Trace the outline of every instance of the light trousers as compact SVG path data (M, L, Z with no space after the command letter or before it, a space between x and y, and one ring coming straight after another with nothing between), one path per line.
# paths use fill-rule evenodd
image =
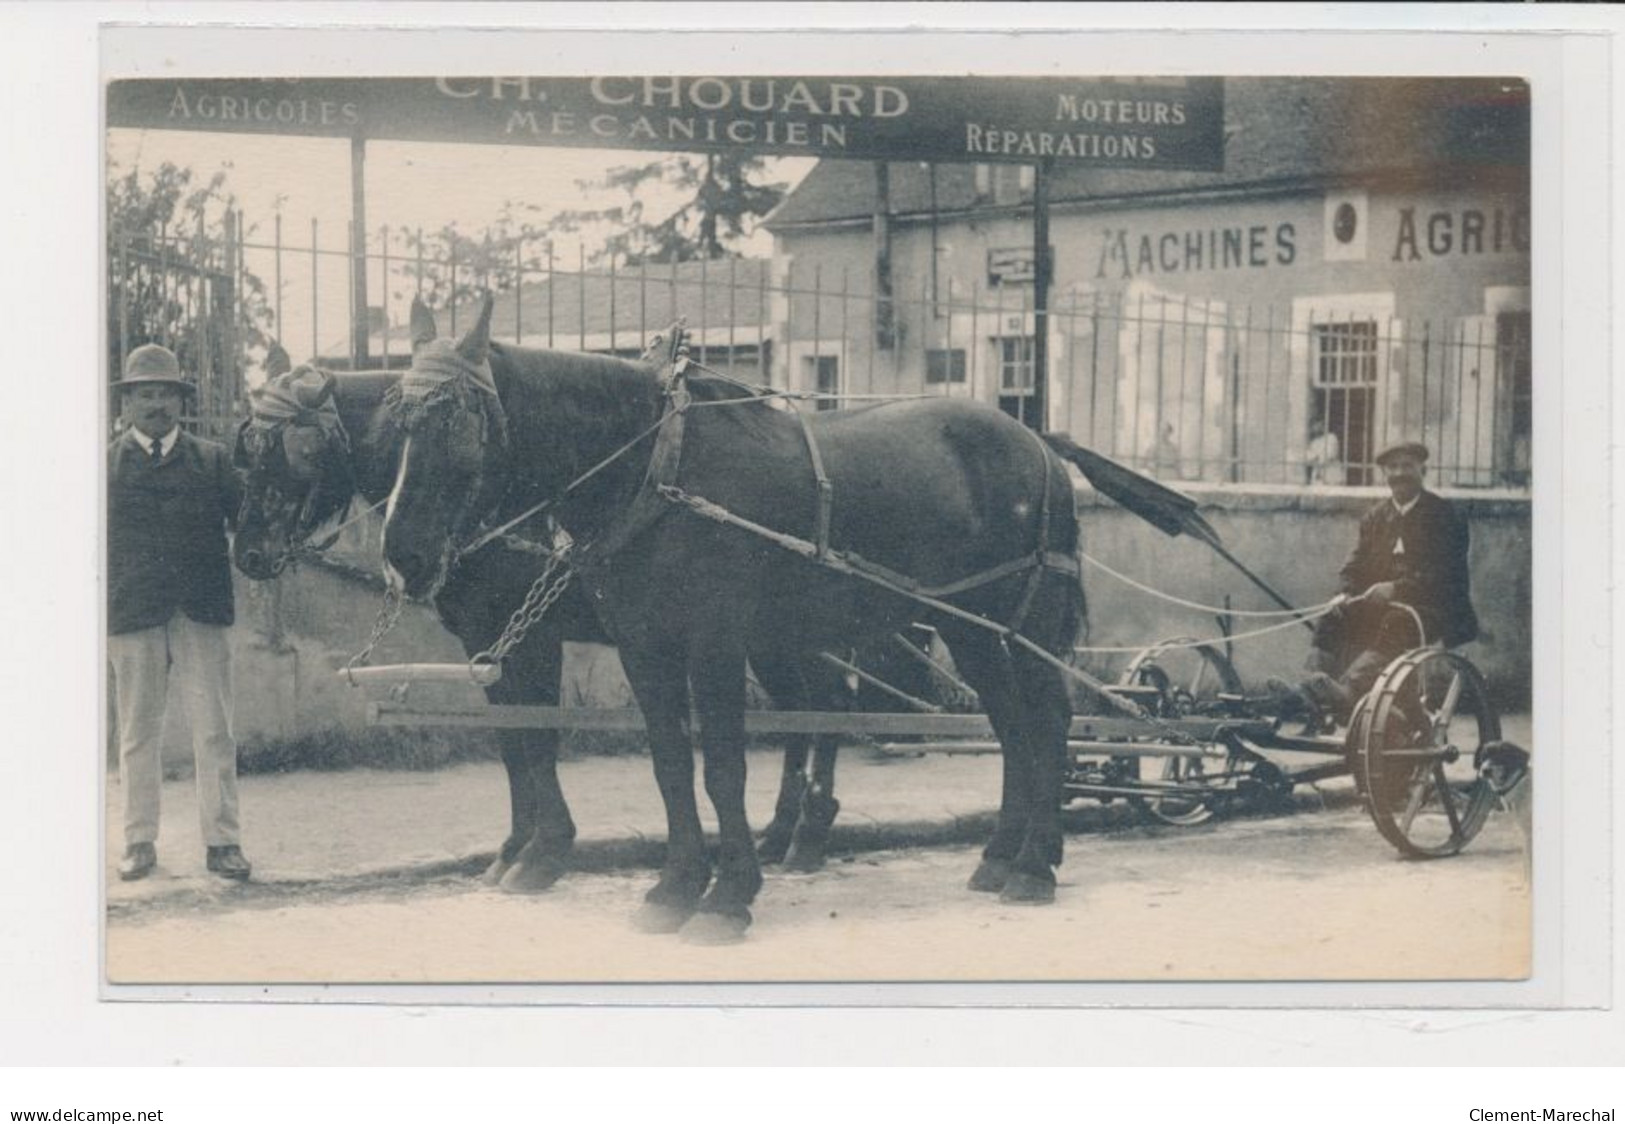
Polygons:
M162 779L163 718L171 687L180 693L190 724L195 763L197 799L203 837L206 847L239 844L236 746L231 727L231 671L227 627L197 623L178 610L165 625L109 637L108 650L113 672L118 718L122 802L125 844L155 843L159 832Z

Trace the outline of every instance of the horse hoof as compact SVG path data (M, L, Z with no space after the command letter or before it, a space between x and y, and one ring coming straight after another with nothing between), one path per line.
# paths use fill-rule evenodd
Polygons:
M511 868L512 864L503 858L500 851L481 877L485 885L498 886Z
M967 883L967 888L972 891L983 893L1001 893L1012 876L1013 866L1009 860L984 858Z
M652 902L645 902L634 915L633 924L638 931L651 934L669 934L677 932L695 915L693 907L683 908Z
M791 845L791 835L787 832L775 832L771 829L762 836L756 847L758 861L763 864L776 864L785 861Z
M816 872L824 867L826 858L822 844L812 845L798 840L792 845L784 859L784 866L787 871L802 873Z
M749 911L744 910L740 913L719 913L707 911L697 913L681 927L680 936L684 943L705 946L717 946L741 943L751 922Z
M1042 877L1022 871L1013 871L1000 892L1000 901L1009 904L1036 905L1052 903L1055 897L1055 885L1053 877Z
M517 862L511 866L499 882L499 888L505 892L522 894L543 892L551 888L566 872L566 866L560 859L550 857Z

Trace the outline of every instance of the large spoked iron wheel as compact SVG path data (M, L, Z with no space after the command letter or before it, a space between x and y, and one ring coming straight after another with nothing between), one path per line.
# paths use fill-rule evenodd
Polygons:
M1405 654L1389 665L1355 713L1345 747L1370 814L1381 834L1407 858L1428 859L1455 855L1479 833L1496 800L1494 789L1477 768L1484 746L1501 742L1500 719L1475 666L1463 657L1441 649L1418 649Z
M1156 689L1134 693L1135 701L1160 718L1182 718L1213 708L1221 694L1241 694L1241 681L1230 661L1219 648L1187 637L1160 642L1138 653L1118 679L1121 686ZM1262 760L1233 748L1221 765L1216 758L1173 755L1124 759L1121 764L1144 785L1170 788L1168 795L1130 797L1133 804L1148 819L1176 826L1190 826L1206 822L1235 791L1237 778L1251 773Z

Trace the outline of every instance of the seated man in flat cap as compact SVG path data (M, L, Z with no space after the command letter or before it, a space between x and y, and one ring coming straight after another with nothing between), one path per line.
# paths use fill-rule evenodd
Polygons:
M1285 704L1288 717L1300 712L1315 720L1327 714L1346 720L1354 704L1369 691L1386 665L1408 649L1438 641L1451 648L1476 638L1479 625L1469 597L1468 526L1448 502L1422 487L1428 448L1408 440L1384 449L1376 458L1392 495L1369 510L1361 519L1357 544L1340 572L1340 593L1349 600L1319 621L1308 665L1311 675L1295 688L1273 679L1269 684Z
M231 728L230 654L227 634L235 616L225 531L236 519L240 491L228 454L221 446L180 431L184 395L192 390L172 352L154 343L132 350L117 388L126 427L108 450L108 650L117 704L125 850L118 872L124 881L145 877L155 867L162 777L161 745L164 714L171 689L184 696L194 749L197 795L208 871L225 878L246 880L251 870L240 848L236 748Z

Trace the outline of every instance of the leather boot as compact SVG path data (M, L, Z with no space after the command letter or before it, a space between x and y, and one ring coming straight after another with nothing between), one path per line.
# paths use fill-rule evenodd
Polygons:
M206 864L208 871L224 878L240 881L250 878L251 867L238 845L207 847Z
M148 875L156 865L156 852L154 843L136 843L128 846L118 868L120 879L124 881L138 880Z

